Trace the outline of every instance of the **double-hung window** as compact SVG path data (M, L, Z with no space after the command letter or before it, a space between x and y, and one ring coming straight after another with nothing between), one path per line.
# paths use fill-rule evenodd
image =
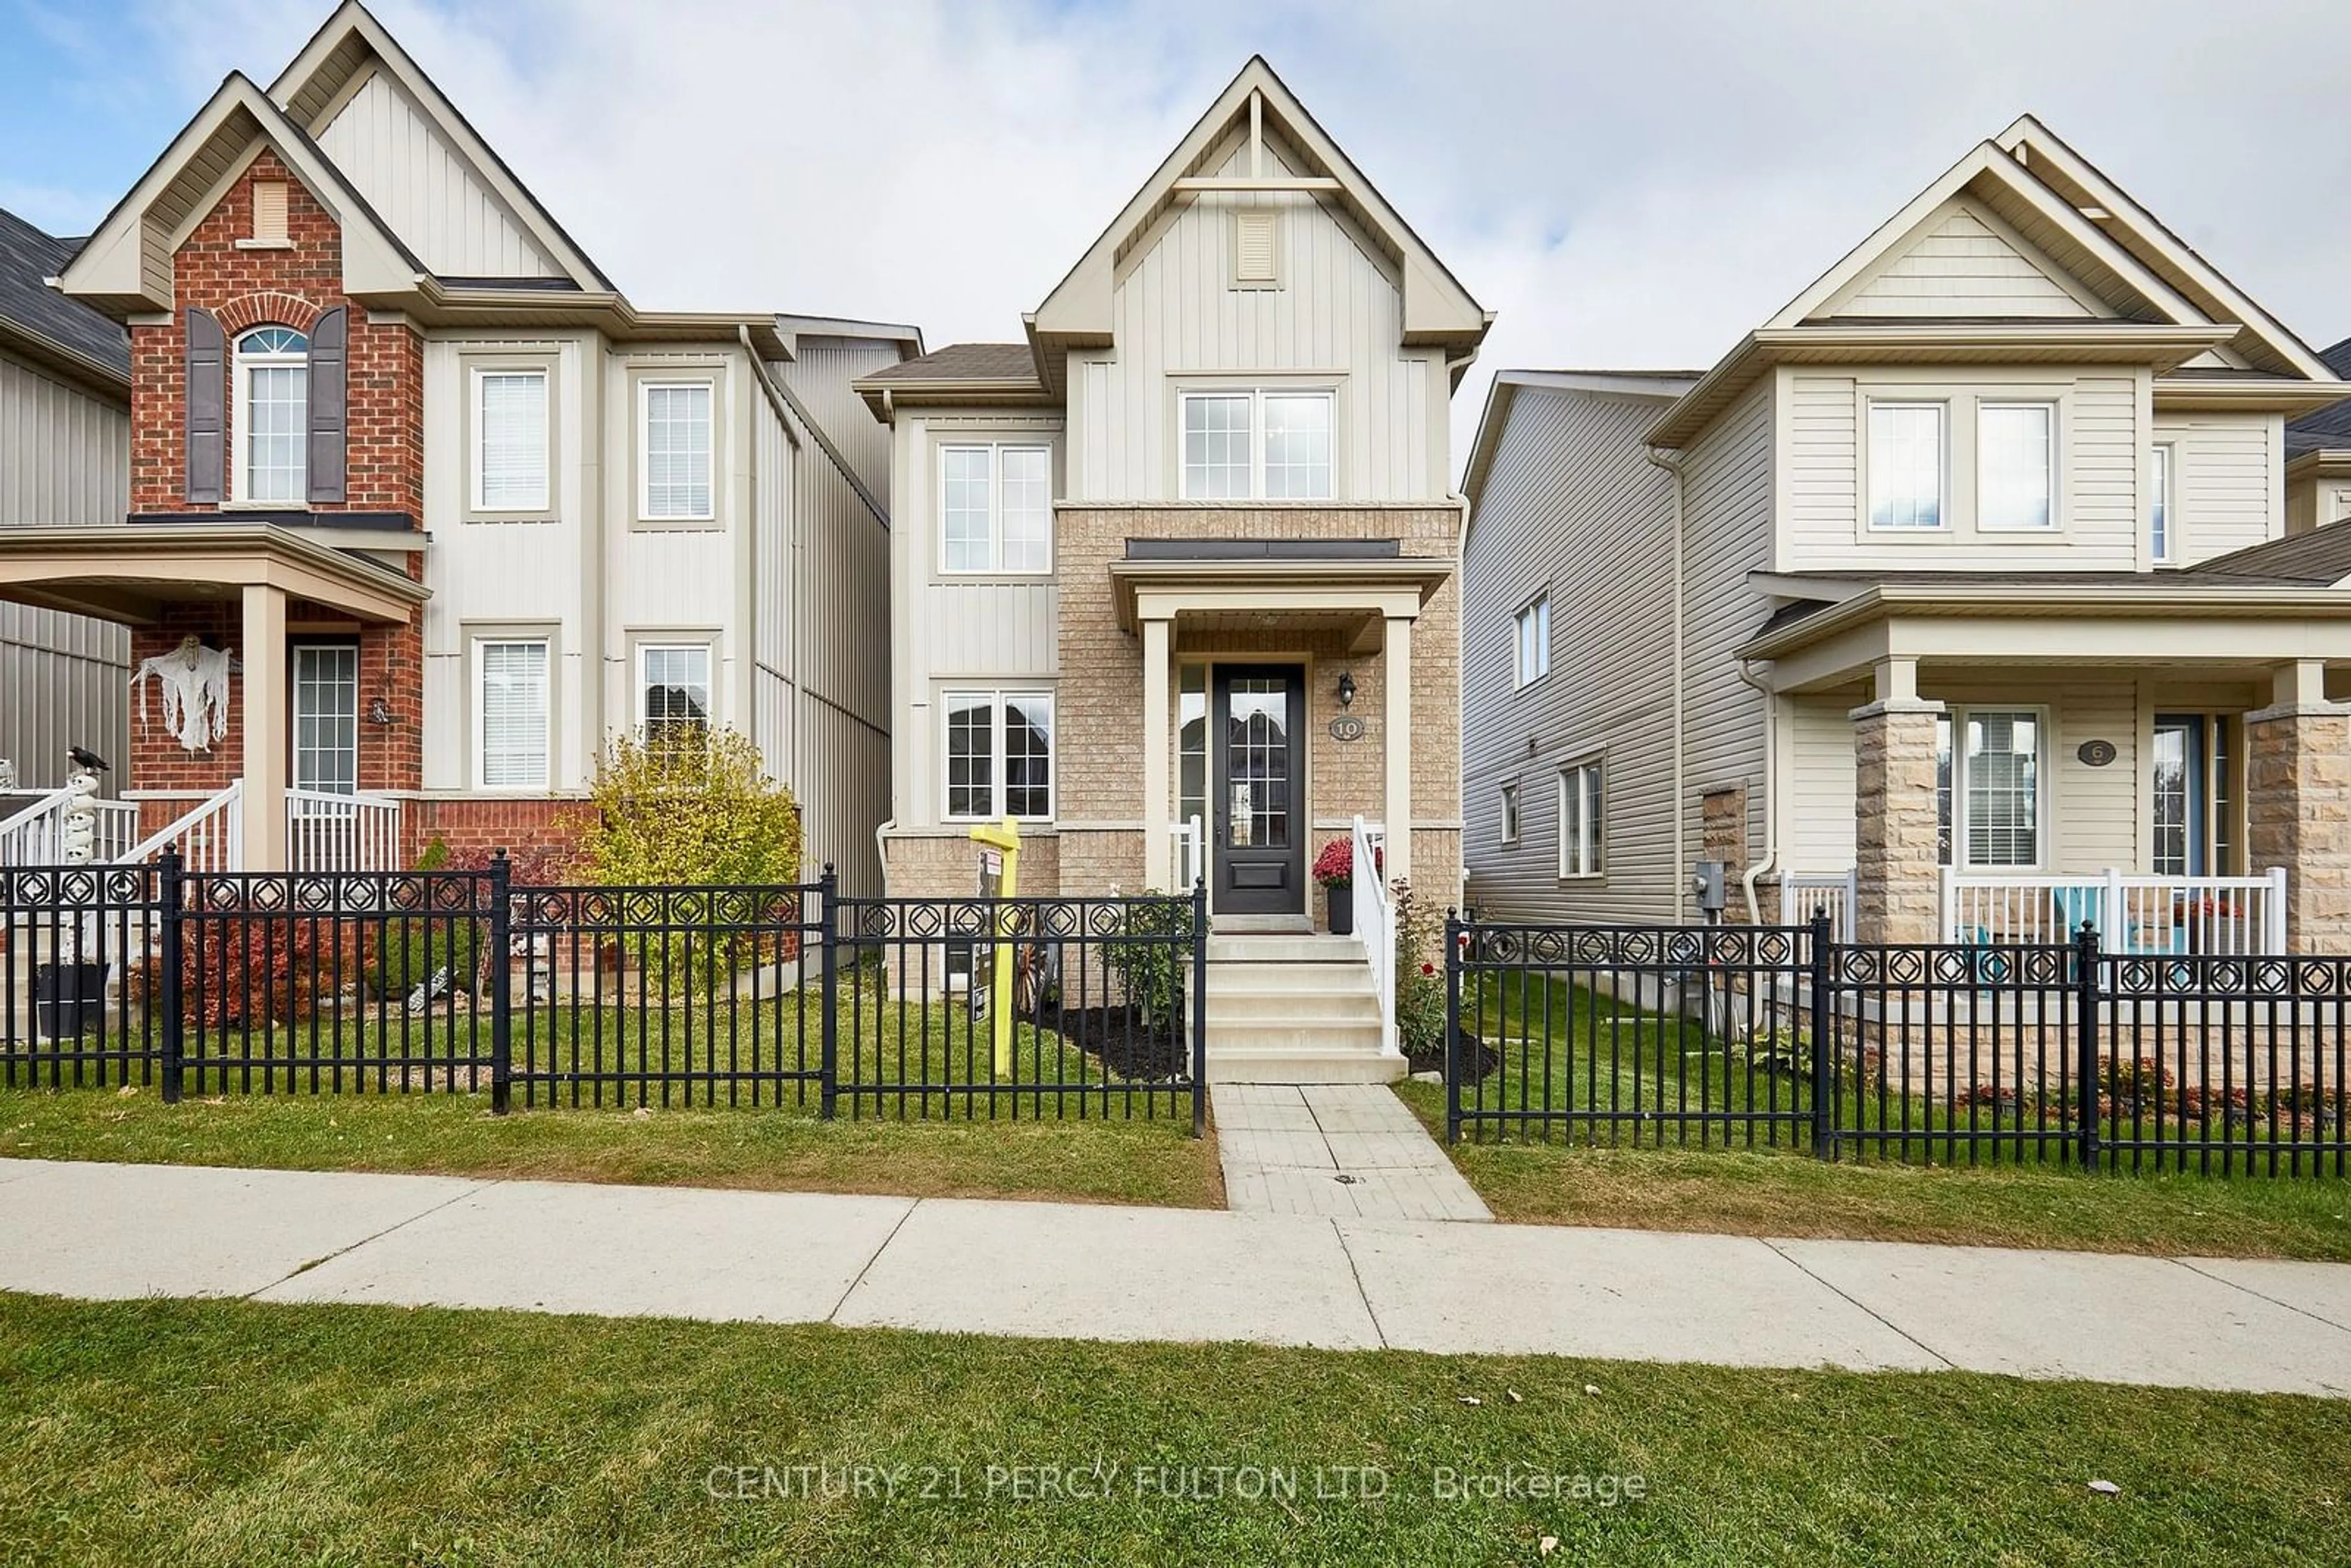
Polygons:
M537 789L549 787L551 755L550 648L545 638L484 638L475 643L476 689L475 717L476 773L480 787L492 789Z
M1970 708L1958 710L1938 727L1938 795L1939 837L1944 862L1971 868L2028 869L2039 863L2041 712L2033 709L2009 710Z
M1333 497L1334 396L1329 391L1257 391L1186 392L1181 398L1181 496L1186 500L1326 500Z
M994 820L1008 816L1027 820L1047 820L1052 816L1053 698L1042 692L954 691L944 694L946 786L944 817L957 820Z
M640 390L641 442L639 517L646 521L708 521L714 519L714 385L711 382L643 382Z
M645 746L655 748L674 745L700 745L708 734L712 701L711 649L708 643L662 643L639 646L639 721Z
M544 370L485 370L475 371L473 510L483 514L546 512L549 504L549 380Z
M949 573L1050 573L1053 563L1050 450L1042 446L955 445L941 450L941 570Z
M1522 687L1548 674L1550 655L1549 607L1547 594L1524 606L1514 618L1514 666L1516 685Z
M2055 525L2055 406L2046 402L1984 402L1977 407L1977 528L1988 531L2047 530Z
M2175 482L2175 448L2169 444L2155 445L2152 450L2150 515L2150 540L2152 559L2158 564L2171 564L2178 559L2172 503Z
M308 338L303 333L283 326L263 326L241 335L235 345L236 423L238 431L235 499L248 504L307 505Z
M1879 402L1869 404L1867 450L1869 528L1883 530L1930 529L1943 528L1947 485L1946 442L1947 410L1942 403Z
M1604 760L1594 757L1562 768L1559 778L1559 874L1562 878L1597 876L1604 872L1605 831Z

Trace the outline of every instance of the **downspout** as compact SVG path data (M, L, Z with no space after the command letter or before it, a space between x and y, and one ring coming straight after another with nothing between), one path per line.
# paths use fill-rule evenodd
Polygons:
M1671 554L1670 590L1672 620L1670 665L1672 683L1671 720L1672 749L1671 770L1672 804L1669 813L1672 833L1672 873L1677 889L1672 914L1677 923L1682 917L1686 884L1685 785L1685 679L1684 597L1685 593L1683 459L1654 445L1645 451L1648 462L1671 475Z
M1776 748L1776 692L1751 673L1749 660L1740 660L1738 673L1740 680L1762 695L1764 710L1763 730L1765 806L1765 842L1762 855L1748 868L1741 879L1750 925L1761 925L1756 885L1758 879L1774 869L1777 854L1780 799L1779 759Z

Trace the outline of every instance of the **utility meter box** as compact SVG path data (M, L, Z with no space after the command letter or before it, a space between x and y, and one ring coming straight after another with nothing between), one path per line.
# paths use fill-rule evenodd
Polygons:
M1691 884L1693 894L1701 911L1709 917L1719 915L1726 908L1726 865L1723 862L1708 860L1696 862Z

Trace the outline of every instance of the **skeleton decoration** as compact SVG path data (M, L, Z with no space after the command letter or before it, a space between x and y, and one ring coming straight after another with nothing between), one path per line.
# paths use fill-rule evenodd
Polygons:
M66 788L69 793L60 813L60 859L67 865L87 865L95 858L97 813L94 804L100 784L94 771L78 764L68 778Z
M205 751L225 737L230 693L230 674L241 666L227 650L207 648L195 634L189 634L172 652L143 660L131 681L134 693L152 677L158 683L157 711L161 723L190 754Z

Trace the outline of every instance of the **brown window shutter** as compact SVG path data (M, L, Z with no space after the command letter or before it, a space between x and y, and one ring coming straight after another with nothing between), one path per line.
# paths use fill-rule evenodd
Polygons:
M347 495L347 308L337 308L321 314L309 333L308 383L308 495L311 503L345 501Z
M185 500L191 504L220 504L224 498L225 448L225 350L224 332L217 319L203 309L189 308L184 316L184 371Z

